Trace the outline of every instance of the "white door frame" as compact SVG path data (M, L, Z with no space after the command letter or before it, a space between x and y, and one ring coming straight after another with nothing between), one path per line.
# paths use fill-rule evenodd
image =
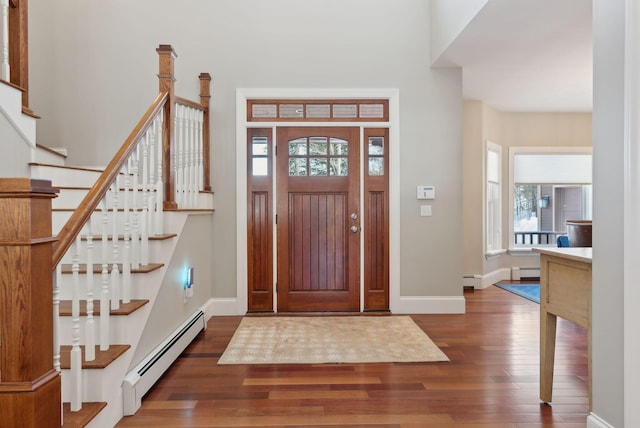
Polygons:
M391 312L395 311L398 306L400 298L400 205L399 116L399 89L286 89L240 88L236 90L236 207L237 229L237 315L246 314L248 307L247 282L247 160L247 127L272 128L276 126L354 126L383 127L388 126L389 130L389 290L389 303ZM358 122L322 123L304 122L248 122L246 108L248 99L389 99L389 123ZM361 285L361 311L363 294ZM274 292L274 303L278 299Z

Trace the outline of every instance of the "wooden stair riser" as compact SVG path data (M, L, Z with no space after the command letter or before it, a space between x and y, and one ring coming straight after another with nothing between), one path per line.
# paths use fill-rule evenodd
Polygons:
M126 316L111 316L109 322L109 343L114 344L120 343L125 344L135 343L139 336L140 332L140 326L144 326L150 310L150 305L149 308L142 308ZM62 316L59 323L60 330L59 339L61 345L72 345L72 317ZM86 315L80 318L80 344L84 345L86 334ZM96 344L100 344L100 316L94 316L94 333Z

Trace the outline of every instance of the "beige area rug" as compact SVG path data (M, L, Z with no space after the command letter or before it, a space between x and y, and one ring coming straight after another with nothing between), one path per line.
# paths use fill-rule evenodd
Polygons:
M329 316L325 317L245 317L236 331L225 351L217 364L300 364L398 362L425 362L448 361L450 360L415 323L409 316Z

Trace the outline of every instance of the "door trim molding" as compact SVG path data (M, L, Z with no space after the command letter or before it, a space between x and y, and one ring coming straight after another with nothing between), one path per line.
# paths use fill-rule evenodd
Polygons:
M390 149L389 166L389 254L389 306L392 313L401 313L400 288L400 177L399 100L399 89L349 89L257 88L237 88L236 93L236 215L237 222L236 245L237 250L236 291L238 316L245 314L248 308L247 275L247 183L246 152L247 127L300 126L300 123L277 122L248 122L246 113L247 99L313 99L317 98L336 99L365 99L369 98L389 100L389 121L386 125L389 129L389 145ZM349 126L384 127L386 123L355 122L340 122L339 126ZM303 126L334 126L339 124L328 122L315 124L307 122Z

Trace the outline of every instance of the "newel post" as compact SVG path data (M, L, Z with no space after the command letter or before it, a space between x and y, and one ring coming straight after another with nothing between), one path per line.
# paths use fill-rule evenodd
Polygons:
M211 99L210 88L211 77L209 73L202 73L199 75L200 83L200 104L205 108L203 120L203 191L211 191L210 178L210 97Z
M178 209L175 199L175 195L174 152L175 102L174 85L175 87L174 64L177 54L171 45L160 45L156 50L159 56L159 89L160 93L166 92L169 96L164 108L163 113L164 117L162 134L163 168L162 178L164 187L164 209Z
M54 243L56 238L52 236L51 203L57 191L51 187L51 181L25 178L1 178L0 183L0 427L14 427L45 428L61 426L61 381L59 373L53 369L53 280L51 264Z

